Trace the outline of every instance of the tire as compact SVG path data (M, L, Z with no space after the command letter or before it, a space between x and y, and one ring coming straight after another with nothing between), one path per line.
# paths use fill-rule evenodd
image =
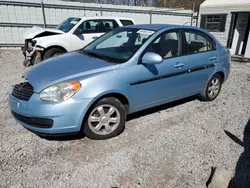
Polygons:
M60 48L54 47L56 48L52 48L48 50L44 53L43 60L45 60L53 56L59 55L66 52L64 51L66 50L64 50Z
M125 127L126 116L126 112L125 108L121 102L117 99L113 97L108 97L102 99L95 104L88 112L84 121L83 128L84 134L88 137L92 139L98 140L107 139L114 137L122 133Z
M216 99L220 92L222 84L222 78L219 74L215 74L209 81L207 85L199 95L198 98L202 101L212 101Z
M24 60L23 62L23 66L28 67L31 65L30 61Z

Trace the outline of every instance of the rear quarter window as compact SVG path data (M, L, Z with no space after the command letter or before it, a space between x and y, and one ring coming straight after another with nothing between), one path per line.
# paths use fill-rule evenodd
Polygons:
M124 25L122 26L133 25L135 24L130 20L120 20L120 22Z

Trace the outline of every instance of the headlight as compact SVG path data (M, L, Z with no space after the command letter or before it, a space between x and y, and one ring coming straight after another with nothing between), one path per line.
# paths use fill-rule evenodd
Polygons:
M34 40L29 40L28 43L27 48L29 49L33 49L34 45L35 47L36 41Z
M32 40L31 42L31 46L34 47L37 42L36 40Z
M81 87L81 84L77 81L71 81L73 82L60 83L49 87L43 90L40 94L41 101L42 100L47 101L51 101L55 102L64 101L68 99L74 95Z

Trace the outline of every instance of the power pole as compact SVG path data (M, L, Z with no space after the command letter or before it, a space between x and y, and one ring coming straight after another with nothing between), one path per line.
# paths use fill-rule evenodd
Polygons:
M164 0L163 3L163 7L167 7L167 0Z
M193 24L193 19L194 15L195 3L196 0L193 0L193 7L191 17L191 27Z

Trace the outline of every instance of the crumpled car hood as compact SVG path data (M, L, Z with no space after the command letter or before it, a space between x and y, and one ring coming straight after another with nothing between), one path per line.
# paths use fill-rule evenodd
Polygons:
M56 34L63 34L64 32L59 30L53 29L43 28L35 26L33 27L26 32L24 33L23 38L26 39L32 39L40 35L41 36L48 36Z

